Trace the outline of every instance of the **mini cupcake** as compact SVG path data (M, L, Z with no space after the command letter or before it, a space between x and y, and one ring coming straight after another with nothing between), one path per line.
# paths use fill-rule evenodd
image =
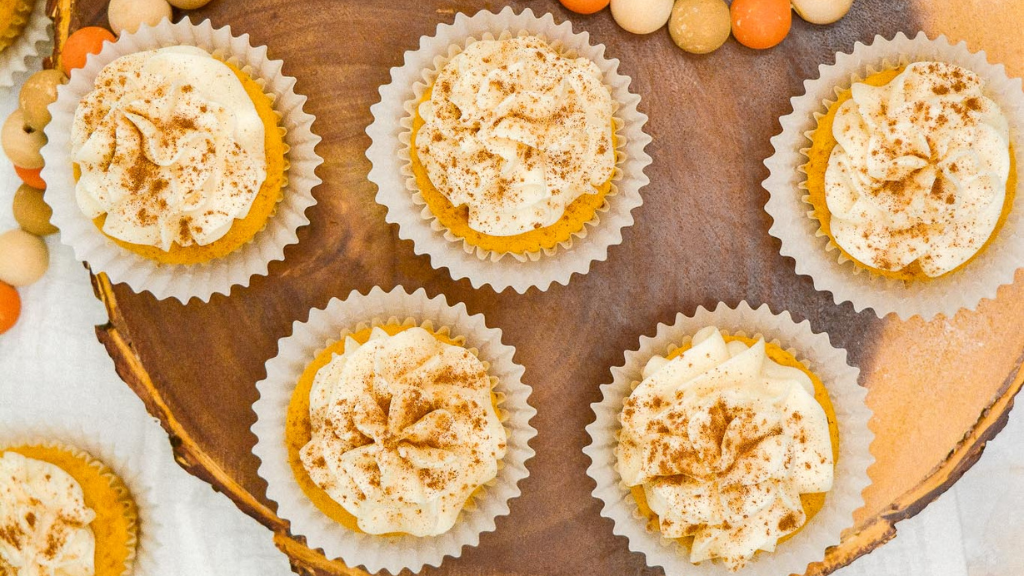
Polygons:
M312 119L295 108L281 108L281 101L294 102L293 80L280 75L280 62L266 60L265 50L252 49L244 39L231 38L229 30L164 22L153 28L144 28L108 46L60 90L49 132L71 131L69 140L47 144L45 178L73 179L75 212L64 190L51 203L63 206L57 218L75 223L62 235L80 257L115 280L163 297L208 299L213 292L227 293L233 284L246 284L252 274L265 273L268 262L279 258L285 244L295 242L294 230L305 221L302 213L312 202L313 170L320 160L312 149L318 139L308 131Z
M573 272L585 273L593 260L605 259L608 246L619 242L621 228L631 223L630 210L640 204L639 188L647 183L641 171L651 161L642 151L649 139L641 130L646 118L635 109L638 98L628 91L628 82L603 55L603 48L590 46L585 35L573 35L570 24L555 25L550 15L537 19L529 9L517 15L509 8L498 14L482 12L472 17L458 15L454 24L439 26L436 36L423 39L419 51L407 53L405 67L393 70L392 83L382 89L382 101L371 109L376 119L368 130L373 142L367 154L374 166L369 178L378 185L378 201L389 208L388 220L399 224L401 237L413 239L417 252L430 254L434 267L448 267L454 278L469 277L474 285L492 284L499 291L511 286L521 293L533 285L545 290L553 281L566 284Z
M94 574L98 576L127 576L144 573L139 565L149 562L155 526L142 522L138 496L112 468L89 452L58 441L32 436L0 440L0 533L8 535L0 539L0 573L18 575L43 573L68 574ZM144 538L142 530L150 531Z
M599 419L588 427L593 442L584 450L594 462L587 473L598 483L594 494L605 503L602 514L615 520L615 533L628 537L631 549L645 553L649 564L663 566L667 574L742 572L761 574L798 573L823 558L825 549L839 541L840 532L852 523L852 512L863 503L860 492L867 484L869 410L863 404L864 390L857 385L857 371L845 364L845 353L829 346L828 339L792 322L787 315L773 316L765 306L754 311L744 304L736 309L699 310L693 319L679 315L674 326L660 326L655 338L642 338L640 351L626 353L626 367L613 370L614 383L602 387L605 398L594 407Z
M824 67L821 79L807 83L807 95L797 100L794 113L783 122L784 132L773 140L778 153L766 162L774 173L764 184L773 195L766 208L776 221L770 233L783 239L783 253L796 258L798 271L810 274L818 287L832 291L838 303L848 298L856 308L871 306L880 314L895 312L901 316L951 314L964 307L971 308L1005 282L1011 281L1019 262L1008 259L1009 249L1024 243L1019 232L1020 214L1014 214L1018 188L1016 148L1011 136L1022 126L1020 88L1008 79L1001 67L990 66L982 56L920 35L912 41L903 36L857 48L852 55L840 55L834 67ZM794 157L781 146L794 140L810 140L810 146L799 150L804 162L795 169L806 177L798 186L807 192L800 202L791 202L794 192L785 173ZM807 256L811 248L791 244L812 227L832 256ZM795 138L799 115L815 123L801 138ZM793 223L800 209L813 223Z
M535 411L525 402L530 390L519 381L523 370L512 362L512 349L500 344L500 332L485 328L481 318L467 316L463 307L450 308L440 299L427 300L421 291L410 296L399 290L387 293L378 290L331 303L325 311L314 311L308 324L297 324L293 336L281 341L279 356L268 362L268 378L258 385L262 397L254 406L258 419L253 429L259 439L254 451L261 460L260 474L268 481L268 496L279 503L279 514L290 522L294 533L305 536L311 548L322 547L327 555L375 571L419 570L424 564L439 565L446 555L458 556L465 545L476 545L480 532L494 529L494 517L508 512L507 501L518 495L517 481L527 475L523 462L533 454L527 443L536 432L527 423Z

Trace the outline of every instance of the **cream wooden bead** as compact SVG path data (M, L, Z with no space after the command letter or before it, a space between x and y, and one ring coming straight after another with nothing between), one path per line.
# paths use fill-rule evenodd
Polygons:
M112 32L118 35L124 32L133 33L143 24L154 26L162 20L172 18L172 6L165 0L110 0L108 7L108 18Z
M647 34L657 31L667 23L672 12L673 0L610 0L611 12L614 19L619 26L628 31L635 34Z
M815 24L830 24L837 21L847 14L852 5L853 0L792 0L791 3L794 9L801 18L808 22Z
M34 283L45 274L49 264L49 256L47 247L41 238L20 229L14 229L0 235L0 281L15 287L25 286Z

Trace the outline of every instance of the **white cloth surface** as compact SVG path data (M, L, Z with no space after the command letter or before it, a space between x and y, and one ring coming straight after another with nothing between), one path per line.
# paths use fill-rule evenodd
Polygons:
M229 500L182 470L173 460L166 434L114 371L113 363L95 337L94 325L106 322L104 307L94 296L85 270L55 235L46 239L51 253L51 268L40 282L19 291L23 302L22 317L13 329L0 337L0 420L14 418L73 425L80 424L102 431L108 441L131 446L145 482L164 500L166 539L158 556L159 576L291 575L286 557L274 548L271 533L238 510ZM1024 574L1024 548L1019 547L1024 528L1024 416L1013 414L1006 429L991 443L982 459L962 480L919 515L897 525L897 539L835 574L842 576L1017 576ZM11 199L20 182L8 160L0 157L0 232L17 226L11 212ZM13 89L0 89L0 120L15 109L23 74Z
M0 422L22 421L48 423L61 427L81 427L100 433L104 444L127 446L144 484L150 488L152 498L160 498L164 541L156 554L157 576L282 576L292 574L286 557L273 544L272 533L237 509L232 502L180 468L174 461L166 433L114 371L114 365L95 337L94 326L106 322L104 306L93 296L88 274L55 234L45 239L50 250L51 266L44 278L34 285L20 289L23 313L17 325L0 337ZM10 204L20 181L7 158L0 158L0 232L16 227ZM17 92L26 75L22 74L13 89L0 89L0 112L5 119L17 106Z

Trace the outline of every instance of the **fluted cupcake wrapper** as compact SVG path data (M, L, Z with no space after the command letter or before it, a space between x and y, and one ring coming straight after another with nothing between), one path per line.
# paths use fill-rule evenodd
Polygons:
M826 334L813 332L808 321L795 323L788 312L773 314L766 304L754 310L744 301L734 309L720 303L712 311L699 306L693 316L678 314L673 325L659 324L653 337L641 336L638 349L625 352L625 365L612 368L612 382L601 386L602 400L591 405L597 419L586 428L592 442L583 451L592 460L587 474L597 483L593 495L604 503L600 514L614 521L614 534L628 538L629 550L644 554L648 565L662 567L668 576L718 576L730 573L722 563L707 561L695 566L689 562L689 550L677 542L647 528L647 519L640 514L635 500L617 472L615 449L620 428L619 415L634 383L642 380L642 370L647 361L687 342L701 327L714 326L725 331L763 337L792 353L824 382L834 407L839 428L839 449L833 485L826 498L824 506L793 538L779 545L774 552L757 554L738 572L750 576L774 576L803 573L808 565L823 560L827 548L839 543L842 530L853 526L853 512L863 506L862 491L871 483L866 470L874 460L869 448L874 436L867 426L872 413L865 403L866 389L858 385L859 369L848 365L846 351L832 346Z
M160 572L157 555L164 539L162 535L165 528L161 523L162 513L159 501L140 477L140 467L123 448L103 442L99 433L79 426L42 425L19 420L0 423L0 450L21 446L49 446L62 449L77 455L83 452L109 469L124 483L137 507L138 522L134 553L130 552L126 569L121 576L154 576Z
M28 71L28 65L25 61L40 56L38 44L50 39L51 22L46 13L46 0L34 0L31 12L27 16L27 22L16 34L10 45L0 51L0 87L9 87L14 85L14 76L18 73ZM26 16L16 14L14 18L22 18Z
M819 65L819 78L804 81L804 94L792 98L793 112L781 118L782 132L770 139L776 152L764 162L771 174L763 183L770 196L765 209L775 221L768 232L781 241L781 254L795 259L797 274L811 276L816 289L831 292L837 305L849 300L857 311L871 307L880 318L892 313L905 320L919 314L925 321L941 314L949 318L962 309L975 309L982 299L995 298L1000 285L1012 283L1017 269L1024 265L1024 179L1018 178L1015 199L1007 220L990 245L963 269L940 278L909 282L883 277L861 269L845 257L822 230L807 199L806 174L804 170L813 132L840 92L877 71L893 68L913 62L934 60L958 65L976 73L984 80L984 93L999 105L1009 122L1010 136L1018 172L1024 164L1024 98L1021 79L1008 77L1003 65L989 63L984 52L971 52L965 43L952 44L943 36L931 40L922 32L912 39L900 32L891 40L878 36L869 44L857 43L851 53L838 53L834 65Z
M314 151L321 138L312 132L313 116L302 110L307 97L294 93L295 78L282 74L283 61L269 59L266 46L253 47L248 35L233 36L230 27L214 28L208 19L197 25L185 19L174 25L165 19L154 27L143 25L136 33L122 34L115 43L105 43L102 52L88 57L85 67L74 71L68 83L58 88L58 100L49 107L53 119L46 129L48 140L42 151L45 162L41 177L47 182L45 200L53 210L52 223L60 229L61 242L73 248L77 260L88 263L95 273L106 273L113 283L126 283L134 292L150 291L157 299L175 298L185 304L194 297L207 302L215 293L228 294L234 286L248 286L252 276L267 275L270 262L284 259L284 247L298 242L297 229L310 223L304 211L316 203L311 190L322 182L314 171L324 160ZM281 116L279 126L284 128L286 171L282 198L266 225L252 240L230 254L207 263L187 265L162 264L122 248L105 236L79 208L76 200L70 135L76 108L83 97L92 90L94 80L104 66L123 55L174 45L197 46L245 68L255 80L264 82L263 90L274 99L274 110Z
M481 11L472 16L460 13L452 24L439 25L434 36L421 38L419 49L405 53L404 64L391 70L391 82L380 88L381 101L371 107L374 122L366 129L372 142L366 154L372 165L369 178L378 188L376 200L387 208L386 220L399 226L399 237L413 241L415 253L429 255L433 268L447 268L454 279L468 278L474 287L490 285L498 292L511 288L522 294L534 286L543 291L553 283L567 285L574 273L586 274L593 262L606 260L609 248L622 242L622 229L633 224L631 211L642 204L640 189L650 181L644 173L652 158L643 151L652 138L642 131L648 117L637 110L641 97L629 91L630 78L618 72L619 60L606 58L604 45L590 45L588 32L574 33L569 22L556 23L550 13L538 18L529 8L518 14L509 6L499 13ZM594 218L559 246L523 254L501 253L475 248L443 227L431 214L416 186L409 153L413 109L444 63L477 39L513 36L522 34L536 35L561 49L593 61L604 74L603 80L617 106L613 114L616 136L616 168L612 180L612 190Z
M268 482L267 497L278 504L278 516L290 522L292 535L305 537L310 548L321 549L329 559L338 559L351 566L362 566L371 573L385 570L394 574L406 569L417 572L426 565L439 566L446 556L459 557L466 546L476 546L482 533L495 530L495 518L509 514L508 502L520 494L518 482L529 475L525 462L535 454L528 442L537 434L529 422L536 412L528 403L531 388L521 382L524 369L514 361L515 348L501 343L501 330L487 327L483 315L469 315L464 304L449 305L443 296L428 298L423 288L410 294L400 286L387 293L378 287L364 295L354 291L344 300L334 299L323 309L312 309L307 322L294 322L292 335L278 341L278 355L266 363L267 377L256 385L261 395L253 407L258 419L251 429L258 439L253 451L261 462L257 473ZM446 533L434 537L382 536L355 532L337 523L321 512L303 492L290 467L286 442L286 416L292 394L303 372L318 353L347 333L392 318L422 324L429 321L436 329L449 328L451 336L465 336L465 347L476 349L478 358L490 365L488 375L498 379L493 391L502 399L499 406L503 424L508 434L507 450L499 468L498 476L473 498L473 503L462 511L454 527Z

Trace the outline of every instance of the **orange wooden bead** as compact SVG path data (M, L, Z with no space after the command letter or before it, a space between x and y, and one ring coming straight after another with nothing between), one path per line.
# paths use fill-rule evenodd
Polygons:
M2 334L14 326L20 316L21 304L20 296L15 288L5 283L0 282L0 334Z
M64 45L62 53L62 63L65 73L70 75L73 69L84 67L88 55L100 52L104 41L115 42L116 38L109 30L99 27L84 27L70 35Z
M593 14L603 9L608 6L610 0L559 0L562 5L569 10L581 14Z
M46 182L40 177L41 168L37 169L30 169L14 166L15 170L18 176L22 179L24 183L34 188L45 190L46 188Z
M767 49L779 44L788 34L792 21L792 12L790 0L733 0L730 10L732 19L732 33L736 40L745 46L755 49Z

